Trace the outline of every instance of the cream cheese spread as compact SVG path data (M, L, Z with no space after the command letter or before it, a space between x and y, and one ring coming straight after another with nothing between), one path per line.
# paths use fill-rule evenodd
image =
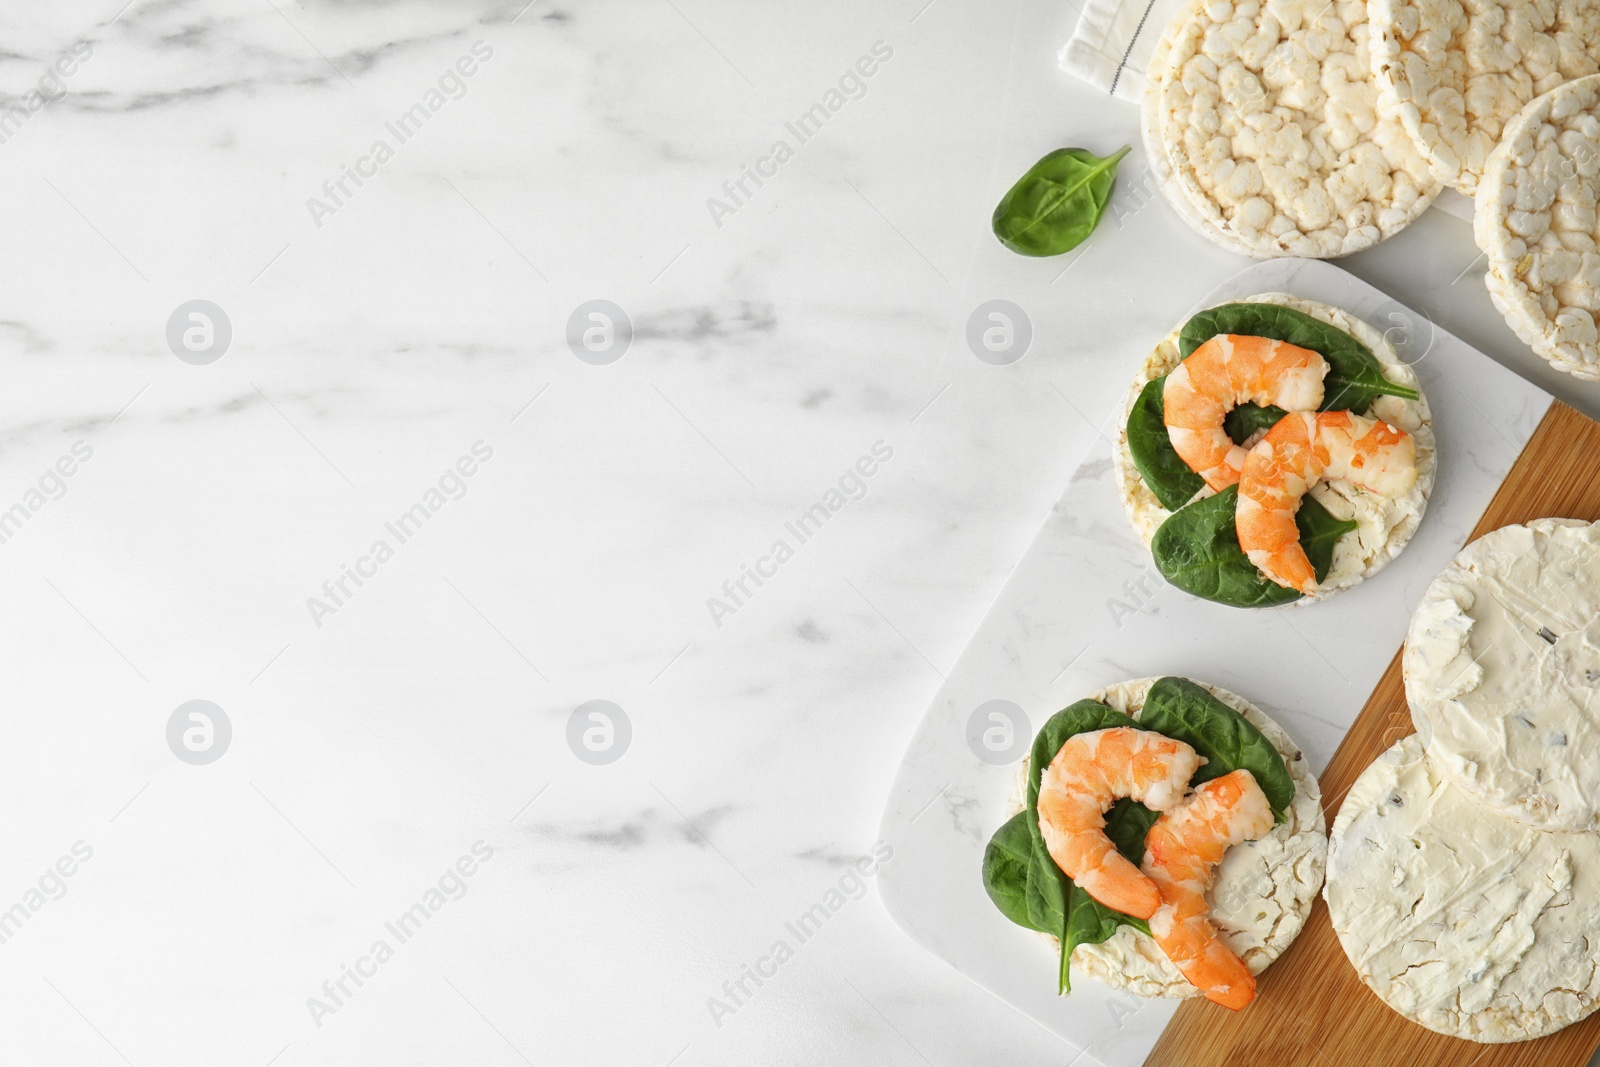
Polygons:
M1551 1033L1590 1014L1600 1001L1600 957L1595 907L1600 897L1600 834L1543 832L1493 812L1454 787L1425 753L1420 738L1412 735L1395 744L1361 774L1343 802L1328 845L1326 897L1335 934L1364 983L1395 1011L1436 1032L1482 1042L1521 1041Z
M1429 586L1410 624L1403 659L1407 695L1419 733L1442 771L1465 792L1502 813L1549 829L1600 830L1600 597L1600 526L1569 519L1541 519L1492 531L1463 549Z

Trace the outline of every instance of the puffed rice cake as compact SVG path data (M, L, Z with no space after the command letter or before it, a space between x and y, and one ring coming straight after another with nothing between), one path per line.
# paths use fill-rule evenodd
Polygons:
M1425 157L1435 179L1468 195L1474 195L1487 158L1501 138L1505 126L1529 101L1565 82L1600 71L1600 3L1595 0L1370 0L1371 57L1383 105L1395 111Z
M1600 194L1600 78L1599 74L1569 82L1533 100L1507 124L1501 141L1488 158L1475 202L1474 235L1489 264L1486 282L1492 300L1518 337L1554 366L1584 380L1600 380L1600 332L1595 319L1600 310L1600 234L1596 205Z
M1192 210L1206 223L1201 232L1218 229L1254 257L1300 256L1326 258L1354 253L1398 232L1426 209L1440 188L1396 116L1381 112L1367 48L1366 5L1360 0L1192 0L1166 30L1164 63L1151 67L1153 106L1169 179L1161 185L1181 216Z

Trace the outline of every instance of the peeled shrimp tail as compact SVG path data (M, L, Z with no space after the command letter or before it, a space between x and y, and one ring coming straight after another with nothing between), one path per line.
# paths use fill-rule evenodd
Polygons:
M1412 489L1418 475L1414 438L1391 424L1342 411L1319 412L1291 412L1277 422L1249 453L1241 475L1235 521L1239 544L1252 562L1274 583L1309 594L1318 587L1314 569L1300 541L1295 516L1307 491L1318 482L1343 480L1380 496L1397 497Z
M1162 814L1146 836L1143 869L1158 888L1162 901L1149 920L1152 936L1187 980L1214 1002L1237 1011L1254 998L1255 980L1246 965L1224 944L1211 920L1206 896L1228 847L1266 835L1275 823L1270 805L1253 776L1242 768L1200 785L1184 802Z

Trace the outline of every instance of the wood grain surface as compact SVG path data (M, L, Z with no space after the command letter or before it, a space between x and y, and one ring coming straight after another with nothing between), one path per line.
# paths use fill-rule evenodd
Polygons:
M1556 1034L1524 1043L1485 1045L1433 1033L1391 1010L1361 982L1336 939L1325 903L1319 895L1303 932L1287 952L1261 975L1256 1002L1237 1014L1200 998L1188 1000L1178 1010L1145 1063L1147 1067L1372 1067L1391 1064L1403 1067L1583 1067L1600 1044L1600 1012ZM1505 525L1548 516L1600 520L1600 425L1557 401L1541 423L1475 529L1472 538ZM1367 764L1413 729L1403 690L1399 651L1320 779L1330 826L1346 793Z

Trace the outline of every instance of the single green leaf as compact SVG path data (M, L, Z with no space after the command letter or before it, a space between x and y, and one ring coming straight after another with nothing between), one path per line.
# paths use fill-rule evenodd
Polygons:
M1163 522L1152 539L1151 551L1159 571L1168 582L1192 595L1235 607L1261 607L1289 603L1302 597L1297 590L1281 586L1264 577L1239 546L1235 523L1238 489L1235 485L1219 493L1184 506ZM1295 518L1301 541L1319 581L1326 577L1338 538L1356 529L1356 522L1336 519L1314 497L1306 496Z
M1301 544L1307 555L1318 581L1324 580L1332 564L1336 545L1343 536L1358 529L1357 521L1338 519L1313 497L1306 496L1296 516L1296 524L1299 530Z
M1030 921L1034 928L1048 930L1059 935L1063 927L1070 881L1049 856L1038 824L1037 801L1042 773L1068 738L1079 733L1118 726L1137 726L1132 719L1097 701L1081 700L1053 715L1036 735L1031 749L1026 809L1029 829L1034 848L1025 895Z
M1027 899L1028 869L1033 857L1033 839L1027 826L1028 813L1023 811L1016 814L995 832L985 849L982 868L984 887L990 898L1004 915L1013 922L1027 928L1037 929L1030 920ZM1050 928L1041 932L1054 933Z
M1180 352L1185 358L1208 339L1219 334L1238 334L1274 338L1320 353L1329 364L1329 371L1324 381L1324 400L1320 410L1349 410L1363 415L1377 397L1386 394L1416 401L1420 396L1417 390L1390 381L1384 374L1382 366L1367 346L1345 332L1294 309L1267 303L1230 303L1202 311L1190 319L1180 331Z
M1192 780L1196 785L1241 768L1250 771L1270 803L1278 822L1284 822L1295 792L1295 785L1281 754L1255 725L1203 687L1185 678L1163 677L1152 686L1139 717L1140 725L1186 743L1207 759Z
M1114 935L1119 926L1129 925L1146 934L1150 933L1147 921L1118 912L1096 901L1084 890L1073 883L1068 897L1066 922L1061 940L1062 946L1057 992L1070 992L1069 962L1072 952L1078 945L1102 943ZM1150 812L1152 825L1156 813Z
M1235 444L1242 445L1257 433L1266 431L1278 422L1286 413L1283 409L1273 406L1260 406L1253 403L1244 403L1235 408L1226 415L1224 421L1224 429Z
M1009 249L1027 256L1051 256L1069 251L1083 242L1095 230L1110 200L1118 163L1130 149L1126 146L1110 157L1099 157L1081 148L1059 149L1043 157L1028 170L1001 199L993 214L992 225L997 238Z
M1119 852L1135 864L1142 863L1145 836L1160 814L1130 798L1120 798L1107 813L1105 833ZM1142 711L1139 726L1144 729L1155 729L1144 724Z
M1191 500L1206 483L1173 449L1164 419L1163 389L1166 378L1162 376L1147 383L1135 401L1127 422L1127 442L1130 455L1144 482L1165 510L1176 511Z

